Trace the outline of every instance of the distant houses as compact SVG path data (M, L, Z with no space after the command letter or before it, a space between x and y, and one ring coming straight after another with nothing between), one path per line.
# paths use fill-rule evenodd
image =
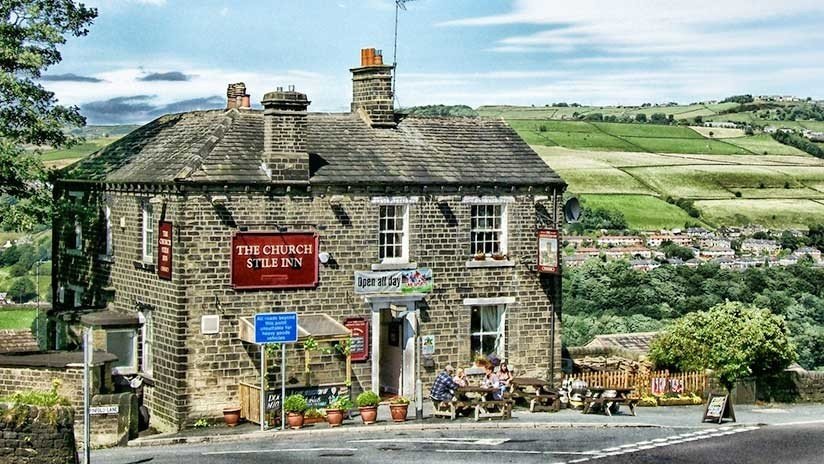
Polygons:
M646 235L606 235L598 237L584 236L572 236L563 238L569 254L563 257L565 267L576 267L593 258L609 261L618 260L627 260L633 269L648 271L666 264L677 266L695 267L703 263L714 263L725 269L744 269L767 266L786 266L796 264L805 259L810 259L815 265L824 266L821 251L812 247L801 247L794 251L782 250L781 245L778 241L764 238L754 239L753 235L762 237L771 231L761 226L753 225L742 228L728 227L719 229L715 232L699 227L688 228L683 233L680 229L666 230ZM692 250L694 258L685 260L679 257L667 257L661 248L667 241ZM797 237L803 236L803 232L792 230L792 234Z

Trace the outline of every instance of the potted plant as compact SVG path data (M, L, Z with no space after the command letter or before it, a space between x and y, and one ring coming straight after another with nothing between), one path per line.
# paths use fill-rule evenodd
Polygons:
M235 427L239 423L240 419L240 414L241 408L236 406L230 406L223 409L223 414L225 423L229 427Z
M473 255L475 261L482 261L486 259L486 255L485 252L481 251L477 252Z
M304 397L299 394L294 394L287 397L283 406L287 414L287 421L291 429L300 429L304 423L304 413L307 408L307 403Z
M348 396L338 396L330 405L326 410L326 415L327 421L331 427L336 427L342 424L344 417L344 413L349 411L354 406Z
M494 253L492 255L493 260L504 260L506 259L506 255L502 253L498 252Z
M390 410L391 416L394 422L405 422L407 417L408 408L410 401L407 397L403 396L398 396L390 400Z
M369 391L365 391L358 395L356 399L357 406L359 407L361 417L364 424L372 424L376 422L377 414L377 407L380 401L379 397L375 392Z
M310 424L322 422L326 422L326 418L324 414L321 410L314 408L308 408L304 414L304 424Z

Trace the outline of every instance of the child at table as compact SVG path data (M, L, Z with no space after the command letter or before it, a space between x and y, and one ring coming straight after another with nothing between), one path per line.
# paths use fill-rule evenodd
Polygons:
M498 374L499 381L501 382L504 387L508 388L511 382L512 378L512 374L508 367L507 361L502 361L500 364Z
M492 392L492 400L502 400L502 385L498 376L494 372L492 363L489 363L484 366L486 372L485 377L481 384L482 387L487 388L494 389L494 392Z
M458 368L455 376L453 377L453 381L460 387L465 387L469 385L468 379L463 368Z

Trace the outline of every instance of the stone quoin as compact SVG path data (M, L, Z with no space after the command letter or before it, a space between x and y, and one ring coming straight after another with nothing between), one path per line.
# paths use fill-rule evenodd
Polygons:
M62 171L53 191L61 206L54 220L53 307L49 314L49 349L77 349L80 316L101 312L134 316L94 330L95 347L119 356L111 373L119 378L143 377L143 402L151 413L151 425L163 431L180 429L203 417L220 417L224 407L240 403L239 384L259 385L261 348L245 339L243 325L257 313L296 311L305 321L324 314L340 324L358 320L358 361L352 362L351 395L368 390L412 397L419 372L425 395L439 370L446 365L469 366L477 355L495 354L523 375L547 378L560 376L561 275L537 272L538 231L559 228L565 182L501 119L407 117L393 109L392 66L383 64L379 51L364 49L360 66L352 69L353 88L351 113L310 113L308 96L289 87L264 94L261 110L251 108L245 84L229 85L226 109L170 114L159 118ZM306 347L300 342L287 348L287 384L292 388L343 384L347 370L340 354ZM422 335L434 338L435 353L418 360L417 347ZM268 380L280 384L280 368L273 366ZM323 324L318 323L309 336L324 337Z

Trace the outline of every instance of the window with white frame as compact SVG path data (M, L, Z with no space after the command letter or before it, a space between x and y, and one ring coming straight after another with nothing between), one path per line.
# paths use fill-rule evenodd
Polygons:
M136 329L110 329L106 331L106 351L115 355L118 359L113 362L112 369L113 373L122 375L127 374L133 374L137 373L137 333Z
M476 204L471 206L470 230L471 250L471 254L477 254L482 253L489 254L506 253L506 231L507 225L505 204Z
M471 339L470 345L473 356L480 355L487 356L494 353L501 359L505 359L505 355L504 351L505 347L505 330L505 305L484 305L471 307L470 327Z
M409 209L408 205L402 205L384 205L380 206L379 219L379 256L382 262L407 262L409 258L409 220Z
M141 325L141 361L140 365L142 373L143 373L151 377L153 369L153 346L154 332L153 311L145 311L138 314Z
M146 200L142 205L142 259L144 263L153 263L154 240L153 231L153 209L151 204Z

